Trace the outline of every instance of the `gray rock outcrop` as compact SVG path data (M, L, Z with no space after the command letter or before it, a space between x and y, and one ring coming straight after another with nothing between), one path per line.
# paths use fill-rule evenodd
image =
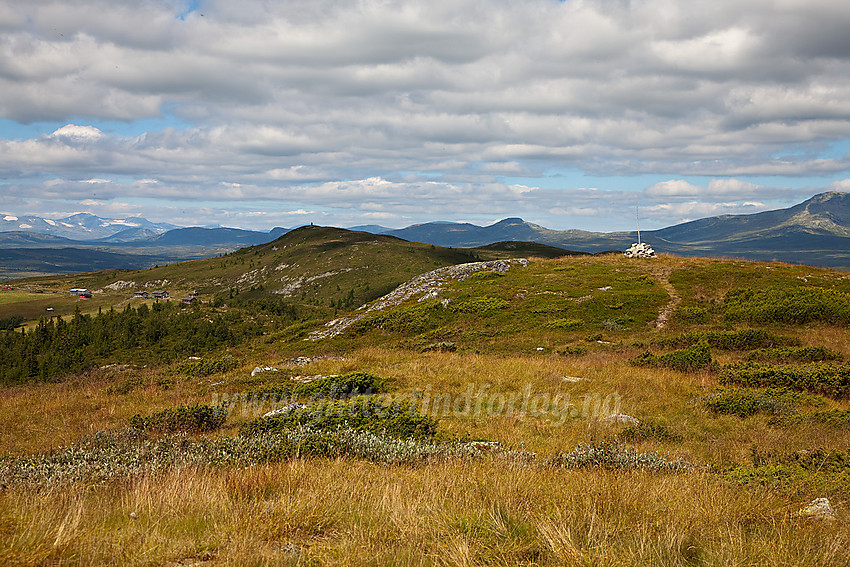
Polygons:
M834 520L838 518L828 499L826 498L817 498L794 514L793 516L811 519L830 520Z

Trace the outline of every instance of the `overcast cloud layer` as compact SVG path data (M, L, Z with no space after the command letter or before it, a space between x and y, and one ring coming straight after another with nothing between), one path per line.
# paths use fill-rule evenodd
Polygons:
M112 217L134 215L186 225L214 223L260 229L313 222L343 226L372 223L395 227L431 220L466 220L483 224L514 215L553 228L632 229L635 203L640 202L642 227L656 228L699 217L785 207L822 191L850 189L850 3L831 0L738 1L610 0L557 2L553 0L307 1L3 0L0 11L0 211L15 214L63 214L84 211Z

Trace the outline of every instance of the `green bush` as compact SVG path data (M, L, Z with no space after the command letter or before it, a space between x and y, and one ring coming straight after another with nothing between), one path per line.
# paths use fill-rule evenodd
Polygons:
M821 346L817 347L786 347L758 349L747 353L745 360L757 362L777 363L790 362L807 363L827 361L838 361L843 359L842 355Z
M244 424L240 432L244 435L263 433L280 432L303 426L318 430L327 430L350 429L358 431L367 431L399 438L431 438L436 434L437 420L418 413L413 402L383 402L372 396L361 396L347 400L329 401L310 404L306 407L276 416L259 418Z
M177 364L175 369L178 373L185 374L192 377L199 377L208 376L213 374L226 372L236 368L241 364L238 360L229 356L209 358L192 358Z
M814 322L845 325L850 323L850 294L836 290L820 288L780 289L737 289L729 292L724 301L724 311L726 319L732 321L744 321L768 324L774 323L795 324L803 324Z
M196 404L191 406L181 406L160 411L146 417L137 414L130 418L130 425L137 429L161 433L199 433L213 431L221 427L227 418L227 405L215 406Z
M798 406L805 403L810 404L822 403L822 400L809 394L793 391L786 388L750 389L722 389L704 400L703 405L708 409L720 414L733 415L744 418L757 414L780 415L786 415L796 413Z
M465 281L484 281L498 279L504 276L506 274L491 270L486 270L484 271L476 272L467 277Z
M488 315L509 307L510 303L503 299L496 297L488 297L490 296L452 302L449 306L450 310L456 313L474 314L481 315Z
M807 391L833 397L843 397L850 394L850 365L829 363L816 363L805 365L772 365L750 362L743 362L724 367L719 378L720 383L756 388L788 388L800 391Z
M360 394L366 394L377 393L386 391L391 380L378 377L368 373L357 371L338 376L330 376L307 382L301 382L293 380L288 380L281 384L265 388L261 390L249 393L249 395L272 395L282 398L289 397L302 398L311 396L315 398L322 397L342 398Z
M698 343L686 349L671 352L660 355L655 355L647 351L629 361L632 365L668 368L683 372L690 372L702 370L711 369L713 366L710 350L707 344L703 343Z
M556 329L569 330L577 329L583 326L584 322L580 319L566 318L558 318L560 319L551 320L545 324L546 328L552 329Z
M712 348L720 350L733 350L744 351L762 348L771 348L785 346L797 346L801 343L798 338L778 335L759 329L742 329L734 331L707 331L689 332L676 337L660 341L659 344L680 347L687 347L702 342L706 343Z
M707 324L709 321L709 315L706 309L698 307L678 307L674 313L674 319L680 323L691 324Z

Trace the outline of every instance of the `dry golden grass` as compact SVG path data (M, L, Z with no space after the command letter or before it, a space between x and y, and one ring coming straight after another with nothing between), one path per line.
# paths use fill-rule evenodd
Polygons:
M571 471L515 465L497 460L437 464L426 467L390 467L343 460L297 460L243 470L204 471L180 470L158 479L142 478L126 485L83 487L52 494L10 489L0 496L0 557L4 564L241 565L697 565L846 565L850 559L846 521L808 522L790 517L796 505L764 490L729 487L704 474L670 476L635 472Z

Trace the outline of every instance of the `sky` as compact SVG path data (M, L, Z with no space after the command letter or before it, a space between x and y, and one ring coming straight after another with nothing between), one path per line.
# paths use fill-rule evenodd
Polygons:
M654 229L708 216L750 213L790 206L824 191L850 191L850 2L831 0L714 0L706 3L681 0L239 0L4 0L0 5L0 213L55 218L82 211L112 218L140 217L186 226L227 226L260 230L311 223L338 226L373 224L396 228L429 221L488 223L517 216L552 229L633 230L638 209L641 229Z

